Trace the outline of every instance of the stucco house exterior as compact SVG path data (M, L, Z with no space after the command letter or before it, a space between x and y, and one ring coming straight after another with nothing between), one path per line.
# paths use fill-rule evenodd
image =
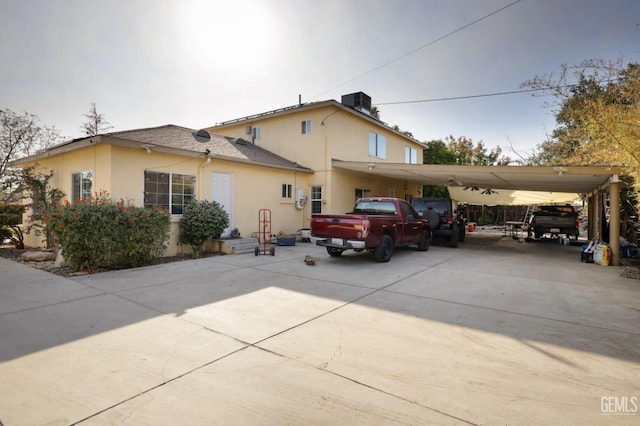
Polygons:
M423 144L394 129L371 115L371 98L362 92L342 96L342 101L328 100L319 102L305 103L223 122L208 128L210 132L238 138L246 138L252 143L297 163L305 165L314 171L306 187L301 185L296 188L306 199L304 210L304 223L308 224L313 213L343 213L351 210L356 199L365 196L389 196L407 199L420 196L421 184L358 173L340 168L340 161L370 162L372 168L377 163L400 163L423 164Z
M119 132L73 140L56 146L36 155L13 162L15 167L35 166L38 170L54 172L50 185L63 191L67 200L86 199L105 190L112 198L129 200L136 206L161 205L171 212L171 237L165 256L173 256L189 248L178 246L178 224L184 204L193 198L219 201L229 213L230 223L227 233L237 227L242 236L249 236L258 231L258 208L272 209L272 230L292 233L303 227L302 212L296 208L292 190L285 194L285 189L307 185L313 171L243 140L213 135L207 143L198 143L193 136L193 130L173 125ZM29 246L37 247L42 245L40 238L32 234L26 236L25 243Z
M198 143L192 129L171 125L111 133L69 141L32 156L13 162L14 167L35 167L46 172L54 171L50 186L62 190L70 202L107 191L111 198L129 200L136 206L163 206L171 213L172 228L170 241L165 255L170 256L189 250L178 245L178 225L184 204L193 198L219 201L229 214L230 224L223 237L236 228L243 237L254 236L259 230L259 209L271 209L271 232L292 234L308 227L313 213L343 213L351 210L356 199L365 196L391 196L408 199L420 195L421 184L341 169L340 163L346 161L370 162L373 168L377 162L421 164L424 145L394 129L370 115L371 99L363 92L342 96L342 102L331 100L296 105L224 122L208 128L210 139ZM38 236L26 235L25 244L35 247L42 246Z

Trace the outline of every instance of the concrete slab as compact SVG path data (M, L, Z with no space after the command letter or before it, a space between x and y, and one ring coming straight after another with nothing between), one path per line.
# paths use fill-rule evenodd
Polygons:
M7 425L71 424L187 373L243 347L240 343L187 321L164 315L111 295L104 295L86 299L58 304L0 317L0 361L0 420Z
M0 422L7 424L109 424L127 422L138 424L178 423L281 424L432 424L447 423L498 424L636 424L640 413L632 404L640 402L639 281L619 278L620 269L579 263L579 248L544 244L522 244L495 236L471 235L456 249L435 245L426 253L399 249L388 264L377 264L364 252L331 259L322 248L302 244L276 248L276 256L223 256L66 279L0 258L0 396ZM306 266L301 260L309 254L317 258L316 266Z
M360 425L419 424L462 424L459 420L432 410L427 407L365 387L348 379L254 348L249 348L118 406L91 419L89 423L97 425L120 424L126 422L132 424L155 424L160 418L164 424L282 425L287 424L322 425L331 424ZM190 395L186 399L178 395Z
M601 397L611 395L637 396L640 392L640 371L637 361L640 357L640 336L576 326L562 322L437 301L413 296L383 291L261 343L261 347L312 366L325 369L374 389L378 389L475 424L554 424L558 422L576 424L593 424L602 421ZM605 422L626 421L620 418L607 418Z
M200 325L243 341L253 343L303 323L365 295L372 291L366 288L340 285L325 281L305 279L291 275L246 268L204 278L181 280L155 286L153 292L143 289L134 290L118 293L121 297L166 313L171 313ZM175 297L179 292L182 297Z
M102 292L53 274L27 266L18 264L14 261L0 258L0 315L68 301L81 299L101 294Z

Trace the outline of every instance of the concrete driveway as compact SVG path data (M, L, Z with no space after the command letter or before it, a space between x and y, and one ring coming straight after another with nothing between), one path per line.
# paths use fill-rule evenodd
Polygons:
M133 425L182 424L306 424L413 424L639 424L640 415L640 281L619 277L619 268L580 263L580 248L546 243L520 243L509 238L474 233L457 249L434 245L427 253L408 249L397 250L389 264L376 264L368 254L345 253L341 258L331 258L321 249L301 242L292 247L276 247L276 256L221 256L67 279L0 258L0 420L4 425L129 424ZM304 264L305 254L317 258L315 267Z

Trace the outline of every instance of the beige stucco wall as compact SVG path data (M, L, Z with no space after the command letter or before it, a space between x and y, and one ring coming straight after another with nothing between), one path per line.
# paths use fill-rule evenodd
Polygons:
M332 160L405 163L405 146L417 149L418 162L422 162L422 145L400 136L390 129L348 112L334 105L330 105L313 109L295 109L281 115L259 117L253 121L210 128L210 132L251 140L251 136L246 133L247 126L261 127L261 138L254 140L257 145L314 170L314 173L305 189L305 195L309 198L311 186L321 186L323 190L323 213L343 213L352 209L355 200L355 189L371 189L373 195L388 196L394 193L397 198L405 198L405 195L419 196L418 189L421 185L374 177L368 175L348 172L332 167ZM369 134L370 130L386 137L386 159L369 155ZM308 134L301 134L301 124L302 120L312 120L312 132ZM307 228L311 218L310 204L305 207L304 223Z
M35 163L24 166L35 165L43 171L54 170L54 176L50 182L51 186L62 190L68 200L71 193L71 174L88 169L94 171L93 192L107 191L114 200L125 199L137 206L144 206L144 170L192 175L196 176L196 199L212 199L212 172L228 173L232 177L234 206L233 223L243 236L249 237L258 230L258 209L263 208L271 209L272 232L294 233L304 225L304 211L295 208L295 192L297 188L309 188L311 174L234 162L215 158L208 162L203 157L193 158L154 151L148 154L145 150L107 144L108 139L103 139L100 143L39 160ZM190 253L189 248L178 246L178 229L179 215L173 215L170 241L165 256L173 256L181 252ZM33 233L26 235L25 242L29 247L42 247L41 237L36 237ZM293 198L289 200L282 200L282 184L292 184Z

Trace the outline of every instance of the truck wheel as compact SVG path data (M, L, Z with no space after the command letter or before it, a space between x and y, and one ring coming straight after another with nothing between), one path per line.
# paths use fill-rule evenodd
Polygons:
M466 235L466 228L463 222L459 227L459 236L458 240L461 242L464 242Z
M388 262L391 258L393 250L393 239L388 235L383 235L381 238L380 244L375 250L373 254L376 261L381 262Z
M326 249L329 255L333 257L337 257L341 256L344 250L333 247L326 247Z
M421 239L418 243L418 250L421 251L427 251L429 250L430 240L430 232L428 231L424 231Z
M449 246L457 249L459 240L459 235L458 228L456 227L454 227L453 231L449 239Z

